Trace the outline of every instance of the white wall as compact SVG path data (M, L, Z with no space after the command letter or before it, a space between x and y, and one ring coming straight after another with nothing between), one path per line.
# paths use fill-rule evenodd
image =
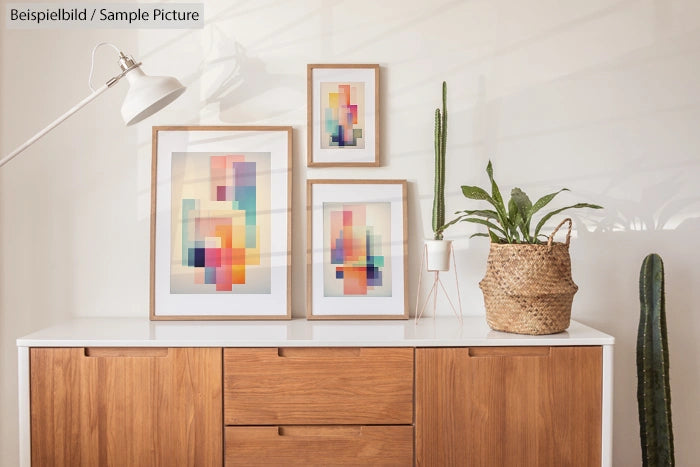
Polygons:
M148 316L150 126L164 124L269 124L294 126L293 315L303 317L305 302L304 178L405 178L409 180L410 302L413 309L422 237L428 234L432 191L432 114L440 99L441 80L449 85L448 211L471 207L459 194L460 184L484 184L486 159L493 159L498 180L507 191L516 184L535 196L566 185L573 192L561 195L558 206L577 201L598 202L606 207L601 216L583 212L576 215L577 230L572 246L574 280L581 286L574 303L574 318L616 336L614 465L632 465L640 462L634 353L638 312L637 275L643 256L655 250L665 258L677 464L690 466L700 455L696 435L700 428L699 306L698 239L700 232L700 79L700 3L695 0L586 1L532 0L391 0L241 1L205 0L206 27L202 30L14 30L0 29L0 154L5 154L88 93L86 84L91 46L101 40L111 41L142 59L146 71L179 76L190 90L169 108L136 127L124 128L117 113L126 85L117 86L0 171L0 464L11 466L17 463L16 337L40 328L77 316ZM306 63L381 63L381 169L306 169ZM457 240L462 296L469 314L484 313L478 282L484 271L488 245L481 239L465 240L474 230L463 224L448 234ZM114 72L111 50L101 51L96 74L103 80Z

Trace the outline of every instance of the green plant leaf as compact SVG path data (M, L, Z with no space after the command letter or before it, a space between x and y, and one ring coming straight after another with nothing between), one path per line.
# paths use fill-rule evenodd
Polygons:
M541 229L548 220L555 215L569 209L589 208L594 209L602 209L602 206L586 203L577 203L577 204L554 210L546 214L538 223L535 229L534 234L537 238Z
M448 228L449 227L460 221L464 216L458 216L458 217L441 226L440 226L435 230L434 231L436 235L436 237L439 233L440 237L435 239L442 239L442 232Z
M490 203L494 207L497 214L496 221L503 226L502 232L503 232L508 240L509 236L505 229L508 224L507 215L501 201L500 205L482 188L474 186L462 186L461 188L465 197L476 200L484 200Z
M520 231L522 235L522 243L531 243L531 238L529 234L529 230L519 211L516 217L515 224Z
M558 191L546 195L537 200L531 208L529 214L529 219L531 219L533 215L545 206L557 195L563 191L571 191L567 188L563 188Z
M489 218L498 220L498 215L495 211L491 210L465 210L463 211L458 211L454 214L473 215L483 217L489 219Z
M506 238L510 243L510 235L507 233L511 230L509 224L508 220L507 210L498 186L493 177L493 170L492 163L489 159L486 170L491 184L491 196L494 202L492 203L499 215L499 220L506 233Z
M505 236L506 234L502 228L495 224L486 220L478 218L466 217L461 220L463 222L467 222L479 224L487 226L490 229L495 230L499 232Z
M517 207L512 197L511 198L508 203L508 217L510 222L514 224L515 220L517 213Z
M510 238L511 239L507 242L510 243L515 244L524 243L520 237L520 235L517 230L517 228L512 228Z
M509 243L521 243L521 239L517 229L520 224L522 223L520 214L516 205L512 197L508 204L508 219L509 223L507 227L510 235Z
M498 236L490 230L488 230L488 232L491 242L496 243L506 243L508 242L504 239Z
M525 242L530 243L532 237L530 233L530 212L532 207L532 203L526 193L519 188L512 188L511 195L511 201L515 206L519 218L518 222L514 222L520 230Z
M496 243L507 243L505 239L501 237L500 237L491 231L489 229L488 233L476 233L472 234L469 238L482 237L489 238L491 242Z
M521 189L516 187L512 189L511 194L511 199L515 204L520 212L523 219L527 219L529 213L533 206L531 201L526 193L521 190Z
M483 200L487 201L495 207L495 203L492 197L483 189L479 187L475 186L461 186L462 192L464 196L470 199L479 200Z
M487 166L486 171L489 177L491 184L492 192L491 196L504 208L505 208L501 194L497 184L494 179L493 174L493 170L492 163L489 159Z

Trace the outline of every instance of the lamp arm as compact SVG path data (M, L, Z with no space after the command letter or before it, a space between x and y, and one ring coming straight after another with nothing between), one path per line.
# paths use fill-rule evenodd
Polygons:
M144 92L131 92L137 96L128 100L129 94L122 107L122 115L127 125L138 122L163 108L184 92L185 88L177 79L169 77L147 77L139 68L142 64L134 60L132 56L126 55L111 43L99 43L93 48L90 75L88 83L92 93L40 131L11 153L0 160L0 169L6 164L83 107L89 103L115 84L132 70L139 69L139 73L136 74L132 85L142 90L148 89ZM103 85L95 90L92 86L92 74L94 67L94 58L95 52L101 45L109 45L119 53L119 64L121 73L111 78ZM152 80L155 79L156 85L143 85L144 80ZM150 84L154 81L145 81Z
M117 82L118 78L115 77L109 80L107 83L96 89L88 96L55 120L24 143L0 161L0 168L37 141L61 123L97 97Z

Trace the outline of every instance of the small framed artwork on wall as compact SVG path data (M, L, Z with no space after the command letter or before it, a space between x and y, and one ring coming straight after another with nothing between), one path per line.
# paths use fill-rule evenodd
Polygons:
M151 214L150 316L152 320L259 319L291 319L290 294L290 219L292 127L194 126L153 127Z
M355 167L379 165L379 64L308 64L307 69L308 167Z
M408 309L405 295L407 227L406 180L307 180L307 319L408 319Z

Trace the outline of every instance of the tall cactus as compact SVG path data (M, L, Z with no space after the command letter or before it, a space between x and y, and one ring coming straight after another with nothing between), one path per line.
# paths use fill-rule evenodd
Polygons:
M640 271L639 290L641 307L637 343L637 353L638 401L643 467L675 466L671 412L671 399L669 379L669 359L665 308L663 263L659 254L650 254L644 260Z
M442 111L437 107L435 111L435 164L434 187L434 194L432 220L432 226L435 240L440 240L444 237L442 233L445 227L445 202L444 195L445 173L445 163L447 128L447 111L446 106L447 92L446 81L442 82Z

